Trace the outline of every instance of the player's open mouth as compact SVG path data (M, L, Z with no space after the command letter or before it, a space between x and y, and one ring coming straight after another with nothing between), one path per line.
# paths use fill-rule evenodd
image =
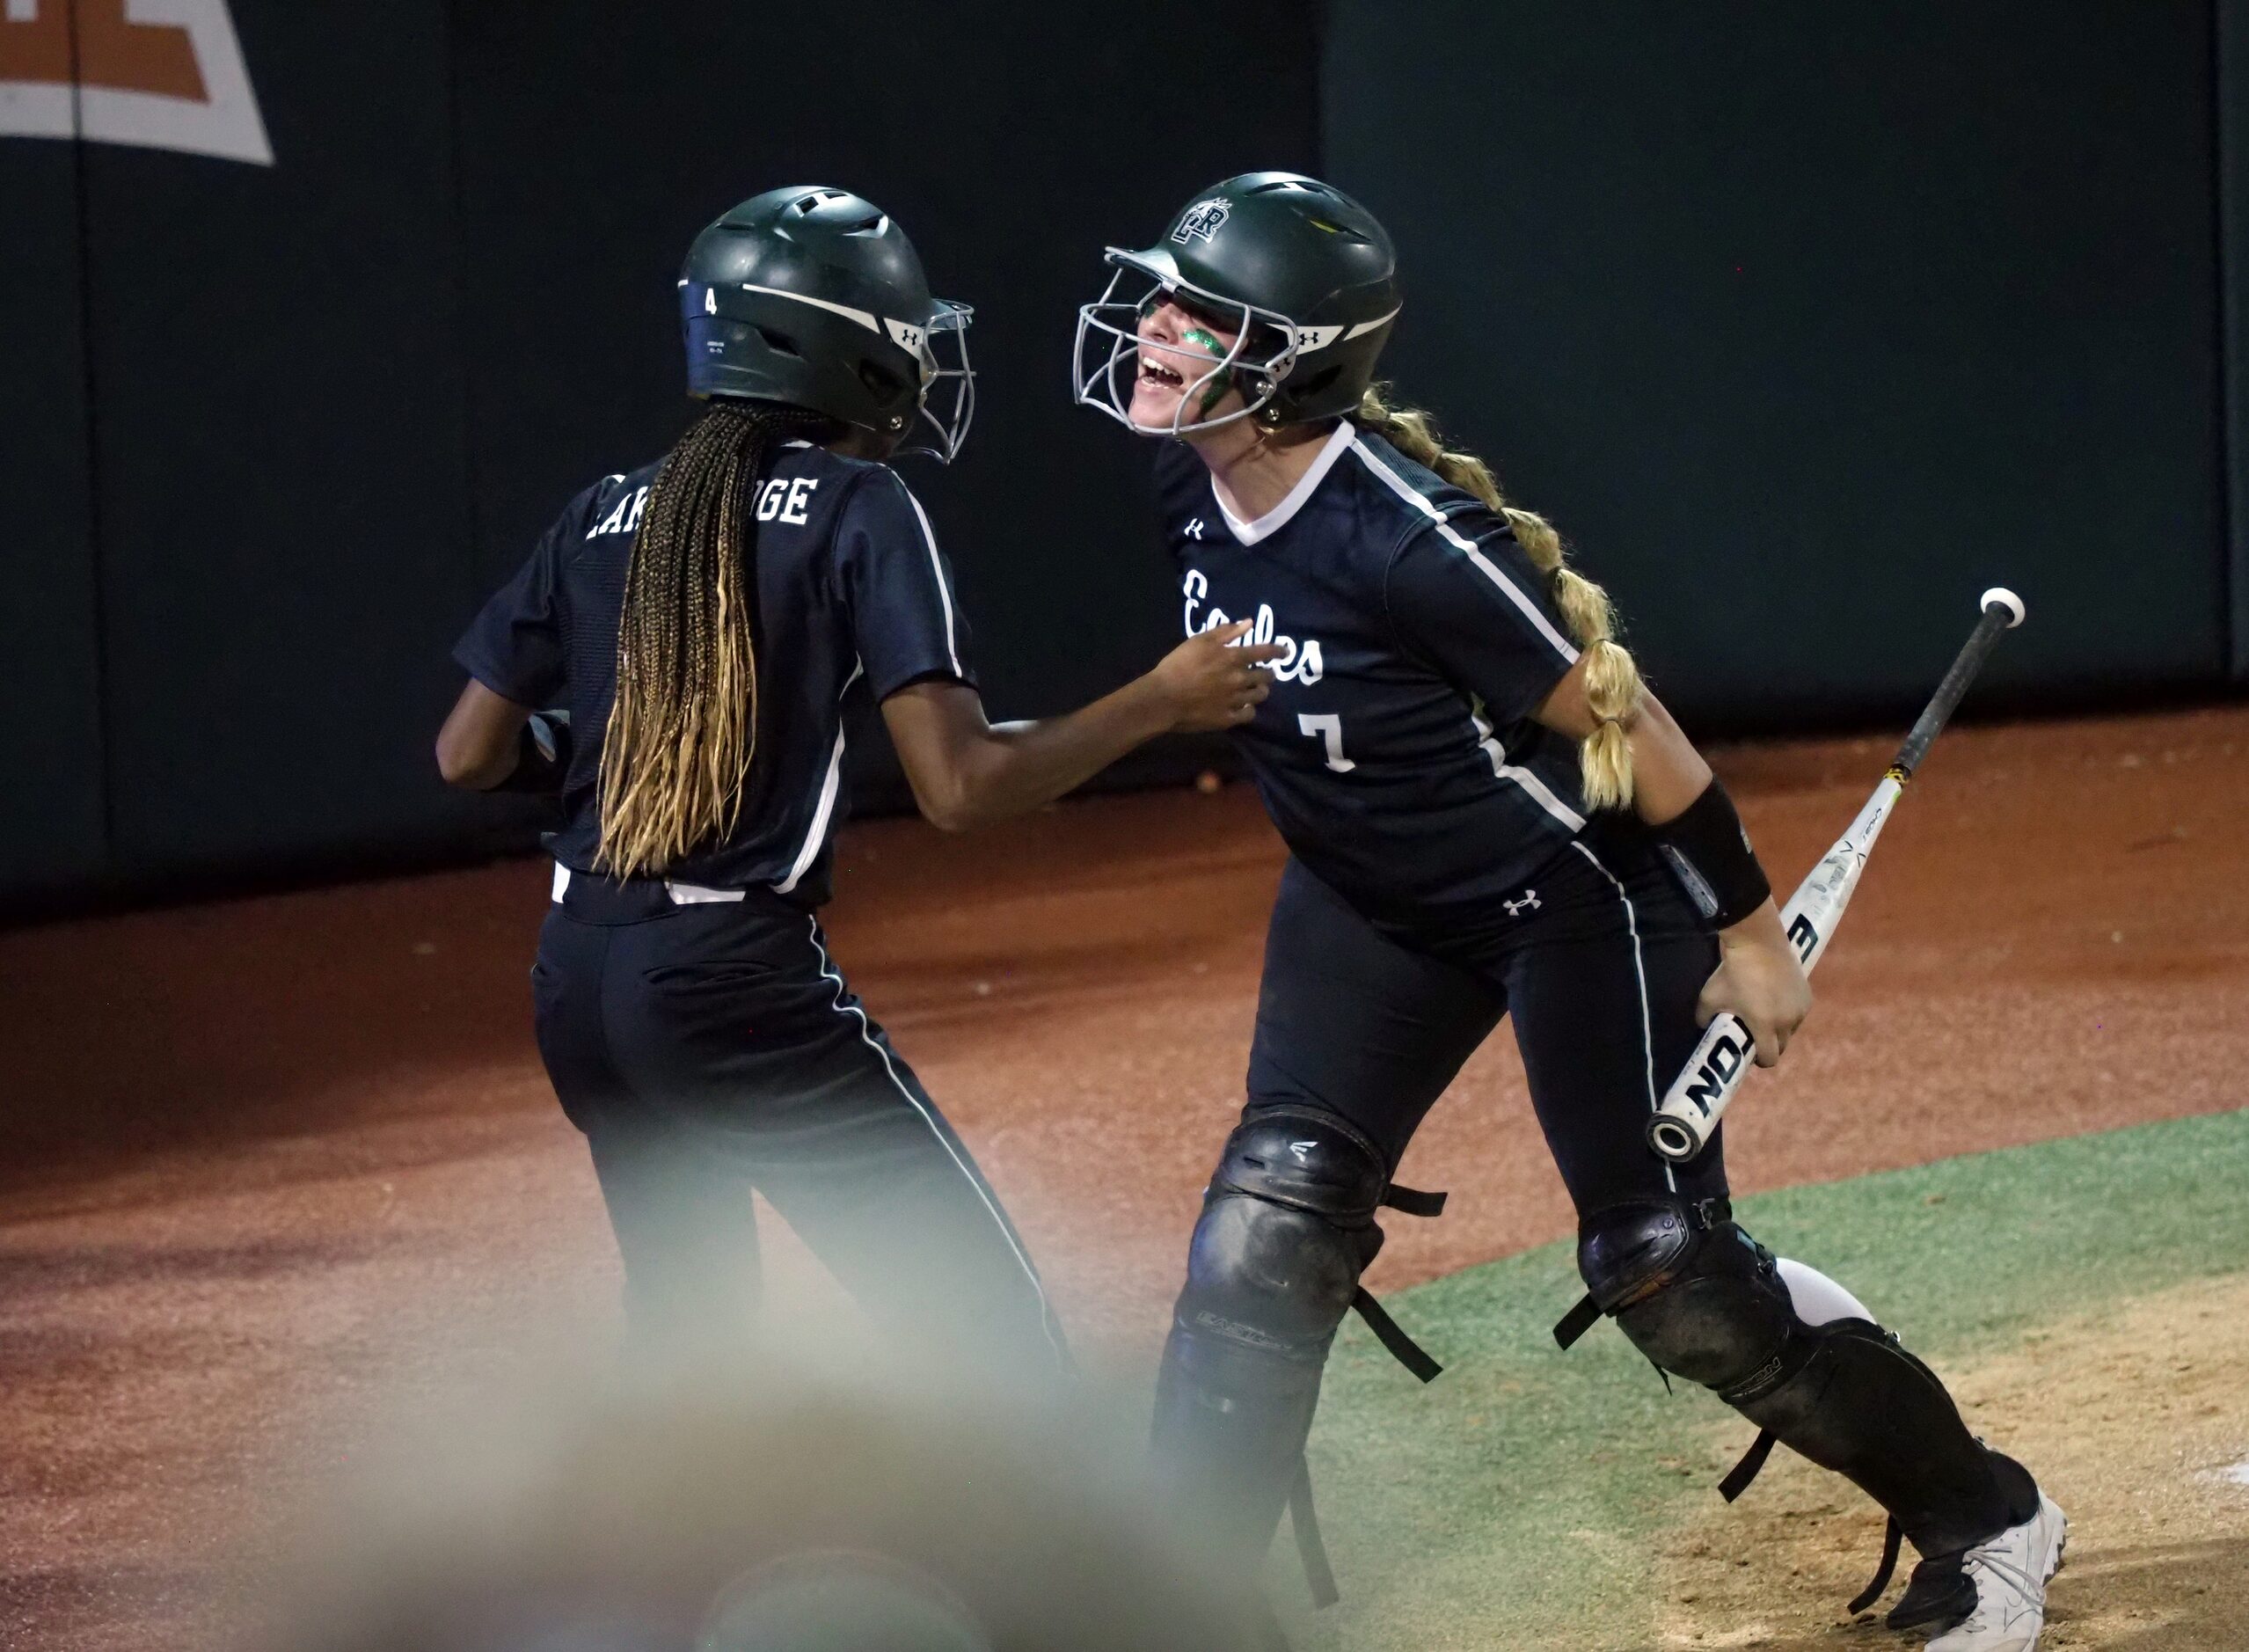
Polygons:
M1144 353L1140 358L1139 379L1141 383L1176 388L1184 384L1183 375Z

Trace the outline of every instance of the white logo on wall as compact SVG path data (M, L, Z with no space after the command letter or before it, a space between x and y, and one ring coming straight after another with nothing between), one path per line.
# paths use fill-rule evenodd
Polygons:
M6 0L0 12L0 136L73 138L166 150L270 165L274 160L226 0Z
M1230 216L1230 204L1225 198L1216 197L1197 202L1184 214L1171 237L1175 242L1185 245L1192 239L1209 240Z

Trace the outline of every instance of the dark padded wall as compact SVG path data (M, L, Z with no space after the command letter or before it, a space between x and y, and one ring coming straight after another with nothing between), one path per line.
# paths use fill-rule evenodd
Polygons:
M2249 681L2249 0L2218 0L2216 8L2218 56L2219 221L2223 241L2225 318L2225 391L2228 445L2231 671L2236 681Z
M982 407L968 463L912 471L960 570L993 709L1016 714L1081 700L1150 663L1172 637L1172 596L1143 498L1136 443L1063 397L1075 303L1094 296L1102 243L1144 238L1183 194L1227 170L1316 161L1316 35L1296 4L1264 0L1220 10L1164 0L1114 28L1044 8L875 6L841 28L829 13L654 4L238 0L230 8L277 165L27 139L0 143L8 222L33 228L0 250L0 316L10 353L0 479L43 507L10 541L6 640L18 663L0 759L39 783L0 791L0 897L18 903L55 888L189 890L199 881L362 863L529 834L525 807L444 793L428 745L458 681L449 644L564 499L595 475L658 455L684 420L672 281L689 238L738 197L790 179L848 181L905 218L944 292L977 303ZM1200 46L1172 65L1164 144L1147 141L1144 42L1169 32Z
M5 757L37 785L0 789L0 901L43 900L54 888L165 890L529 837L524 807L449 794L435 780L428 742L459 679L445 656L462 624L570 493L597 474L660 453L684 420L672 281L693 231L739 197L780 182L836 179L869 193L909 223L943 291L976 303L982 412L965 464L911 471L959 567L992 705L1004 715L1056 707L1113 685L1171 641L1172 599L1144 504L1137 444L1064 397L1074 306L1099 288L1102 242L1143 238L1187 192L1231 169L1315 162L1317 38L1299 5L1272 0L1210 9L1169 0L1096 28L1064 8L877 6L843 26L819 11L576 4L234 0L230 9L276 164L269 167L112 144L0 142L7 223L31 227L0 251L7 361L0 477L41 508L8 539L10 682ZM1168 33L1199 44L1168 64L1164 143L1147 137L1144 41Z
M1406 394L1435 404L1527 502L1551 513L1623 601L1644 658L1674 702L1742 725L1896 711L1922 692L1971 620L1975 593L1996 581L2021 589L2033 621L1994 661L1992 685L2016 702L2222 678L2224 670L2209 5L2191 0L1892 4L1850 8L1771 4L1336 3L1323 86L1329 170L1382 212L1402 245L1407 305L1390 365Z
M1214 7L1164 0L1094 26L1077 8L1003 4L862 9L844 30L820 8L613 6L586 0L457 6L479 574L497 584L566 499L592 479L657 456L684 420L674 278L693 234L740 197L785 183L833 183L861 191L898 217L916 241L938 292L976 305L971 349L981 375L975 429L960 463L901 462L957 567L988 698L997 716L1055 710L1114 686L1174 640L1171 577L1157 545L1136 439L1065 395L1076 305L1098 296L1103 244L1144 239L1197 186L1252 164L1311 166L1316 156L1316 41L1302 5L1281 0ZM1193 51L1164 53L1160 142L1150 138L1148 41L1193 39Z
M22 138L0 142L0 485L16 505L5 538L0 785L0 904L369 863L526 836L524 813L438 786L427 743L457 681L444 654L464 619L572 490L661 450L683 420L671 282L686 239L734 198L779 181L843 181L908 222L942 291L975 302L984 399L964 464L909 471L956 561L995 712L1048 711L1104 690L1171 642L1176 616L1131 437L1064 398L1074 306L1098 290L1102 243L1140 241L1191 191L1247 166L1304 164L1366 194L1399 232L1410 301L1392 366L1571 533L1625 601L1641 651L1674 700L1733 727L1893 712L1917 695L1990 580L2019 584L2035 619L1992 673L2018 702L2249 676L2249 509L2223 510L2216 156L2249 178L2249 0L2204 0L1866 7L1523 4L1158 0L1126 18L998 3L818 12L574 0L340 0L318 7L240 0L230 6L277 164ZM2235 498L2249 486L2243 216L2230 217Z
M0 498L10 501L0 538L5 588L0 597L0 651L7 687L0 696L0 889L36 890L96 878L106 865L98 657L98 599L91 549L76 153L68 143L0 142Z
M123 876L307 865L434 838L465 817L430 776L429 738L450 691L441 641L471 583L464 554L467 506L449 164L449 71L442 0L339 0L311 8L275 0L237 0L232 9L277 161L271 168L101 144L85 145L100 535L108 623L107 669L116 857Z

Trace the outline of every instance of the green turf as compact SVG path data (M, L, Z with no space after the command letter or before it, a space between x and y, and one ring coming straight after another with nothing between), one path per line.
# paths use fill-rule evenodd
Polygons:
M1275 1591L1304 1652L1449 1647L1628 1647L1649 1644L1653 1596L1645 1537L1720 1508L1705 1461L1712 1423L1754 1434L1699 1389L1668 1397L1654 1372L1605 1322L1566 1355L1555 1349L1550 1327L1578 1292L1570 1248L1555 1245L1433 1283L1391 1299L1398 1319L1448 1366L1439 1382L1422 1390L1353 1320L1333 1358L1311 1452L1322 1510L1347 1602L1313 1618L1289 1609L1304 1591L1275 1564ZM2249 1113L2232 1113L2032 1145L1742 1200L1739 1217L1763 1243L1840 1278L1910 1345L1938 1362L2016 1341L2027 1327L2202 1276L2249 1268Z

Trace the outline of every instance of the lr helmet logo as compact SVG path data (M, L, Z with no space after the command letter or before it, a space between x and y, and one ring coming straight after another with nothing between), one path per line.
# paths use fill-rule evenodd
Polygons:
M162 149L270 165L274 159L227 0L0 0L0 136L73 138Z
M1194 238L1209 242L1230 215L1230 203L1225 197L1214 197L1195 203L1182 216L1171 238L1182 245L1188 245Z

